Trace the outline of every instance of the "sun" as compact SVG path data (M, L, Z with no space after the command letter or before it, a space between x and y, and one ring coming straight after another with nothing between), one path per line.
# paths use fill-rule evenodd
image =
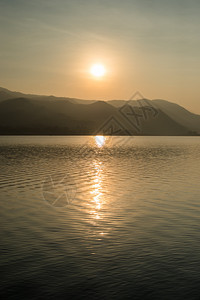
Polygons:
M91 66L90 71L90 72L94 77L99 78L103 77L105 75L106 71L105 67L103 66L105 65L99 64L95 64Z

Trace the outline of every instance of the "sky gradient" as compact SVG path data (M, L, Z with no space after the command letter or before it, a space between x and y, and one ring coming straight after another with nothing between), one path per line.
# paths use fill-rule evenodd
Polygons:
M116 0L70 0L36 0L32 1L22 0L0 0L0 86L13 90L29 93L43 94L88 99L129 99L134 92L138 91L148 99L163 99L178 103L192 111L200 114L200 33L200 0L187 0L126 0L122 1ZM105 65L107 72L106 76L100 80L94 79L89 72L91 65L99 62Z

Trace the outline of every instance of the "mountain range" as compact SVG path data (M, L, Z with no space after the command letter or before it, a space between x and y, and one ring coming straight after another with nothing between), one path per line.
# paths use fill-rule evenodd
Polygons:
M200 116L189 111L177 104L163 100L156 99L156 100L143 99L126 101L127 100L111 100L107 101L85 100L71 98L48 96L25 94L8 90L4 88L0 88L0 135L23 135L27 134L34 135L92 135L96 134L111 135L200 135Z

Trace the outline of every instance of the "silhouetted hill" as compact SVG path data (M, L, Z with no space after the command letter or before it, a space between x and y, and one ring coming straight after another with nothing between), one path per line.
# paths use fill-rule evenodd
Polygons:
M163 112L176 122L185 127L192 133L193 132L200 133L200 115L195 114L191 112L190 112L181 106L175 103L170 102L165 100L160 100L156 99L156 100L141 99L139 100L132 100L128 101L128 104L132 106L137 107L148 105L150 105L159 110ZM126 104L127 101L121 100L110 100L112 101L108 101L108 102L116 107L119 107Z
M92 134L98 127L101 123L113 113L115 113L116 109L107 103L99 102L89 105L76 104L66 100L61 100L59 101L54 99L48 100L36 100L32 98L30 99L20 97L12 99L5 100L0 103L0 133L3 134L44 134Z
M7 89L0 87L0 102L4 100L6 100L12 98L27 97L25 98L37 97L37 95L32 95L24 94L19 92L11 91Z
M126 101L122 100L100 101L90 101L89 103L85 100L69 98L49 96L27 95L0 88L0 134L95 134L118 135L194 135L200 132L200 116L193 114L177 104L168 102L163 100L153 100L151 101L146 99Z
M163 111L174 120L184 126L188 128L192 131L195 131L200 132L200 115L195 114L190 112L176 103L172 103L165 100L152 100L154 106L162 110Z
M14 92L4 88L0 87L0 102L8 99L15 98L20 98L20 97L29 99L40 100L47 101L54 100L58 101L63 100L71 101L69 102L75 103L79 101L88 101L86 100L81 100L73 98L61 97L56 97L52 95L48 96L44 95L41 95L27 94L19 92Z

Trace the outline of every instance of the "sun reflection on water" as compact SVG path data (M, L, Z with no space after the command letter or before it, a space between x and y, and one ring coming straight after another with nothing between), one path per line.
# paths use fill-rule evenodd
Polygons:
M102 183L102 178L103 176L102 171L103 165L102 167L102 162L99 162L95 161L94 164L95 173L93 181L93 184L91 188L92 201L94 205L93 210L90 212L92 213L94 218L99 219L101 218L100 210L101 210L103 202Z
M106 138L105 136L98 135L96 136L95 137L95 141L97 146L100 147L101 147L105 144Z

